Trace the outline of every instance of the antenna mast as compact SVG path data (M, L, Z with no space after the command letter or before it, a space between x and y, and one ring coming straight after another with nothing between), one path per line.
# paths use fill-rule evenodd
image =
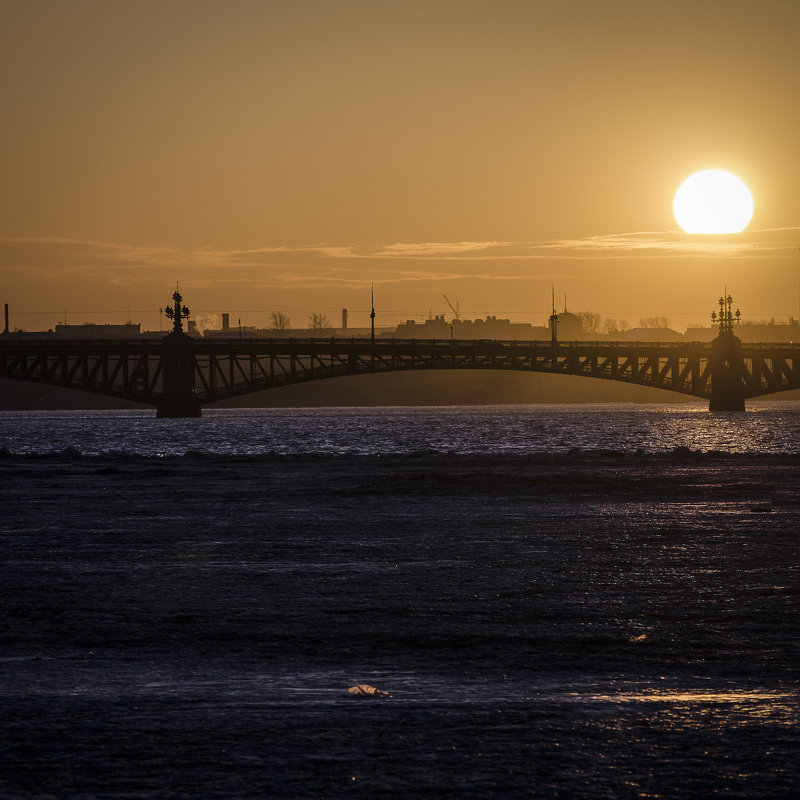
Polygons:
M549 319L551 328L551 342L554 347L557 343L557 331L558 315L555 308L554 293L554 283L552 286L552 296L551 300L552 308L552 312Z
M371 323L371 344L375 345L374 344L375 338L375 317L376 315L374 305L374 282L371 285L371 311L370 315Z

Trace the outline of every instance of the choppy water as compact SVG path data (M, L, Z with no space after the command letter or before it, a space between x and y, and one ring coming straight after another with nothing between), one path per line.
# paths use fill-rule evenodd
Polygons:
M765 403L744 414L710 415L704 408L626 406L208 411L201 420L156 420L150 412L0 413L0 708L0 798L97 797L487 798L792 797L800 780L800 648L796 631L800 602L800 408ZM386 700L353 700L345 689L363 681L392 693Z
M564 406L284 409L205 410L202 420L155 420L153 411L98 411L0 412L0 446L15 454L48 454L71 448L83 454L183 455L189 453L225 455L304 454L368 455L431 452L459 454L523 455L598 450L652 454L683 448L701 452L716 451L753 454L800 453L800 403L748 402L748 413L709 414L706 403L644 406L609 404Z

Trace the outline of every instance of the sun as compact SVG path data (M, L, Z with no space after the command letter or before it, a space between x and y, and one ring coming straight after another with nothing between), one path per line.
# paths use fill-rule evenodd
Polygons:
M692 175L684 182L675 194L673 208L675 218L680 227L687 233L712 234L739 233L744 230L751 220L754 208L752 196L746 185L735 175L723 170L706 170Z

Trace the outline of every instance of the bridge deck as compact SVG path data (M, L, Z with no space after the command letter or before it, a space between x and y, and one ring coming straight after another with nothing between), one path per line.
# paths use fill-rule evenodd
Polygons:
M299 382L367 373L429 369L501 369L576 375L634 383L709 398L722 383L721 371L744 398L800 388L800 343L774 343L736 344L735 350L717 351L715 342L571 341L468 340L365 338L191 338L182 334L156 339L87 340L29 339L12 335L0 335L0 377L41 382L118 396L154 405L165 395L164 376L174 383L175 370L185 370L184 390L203 404L228 397Z

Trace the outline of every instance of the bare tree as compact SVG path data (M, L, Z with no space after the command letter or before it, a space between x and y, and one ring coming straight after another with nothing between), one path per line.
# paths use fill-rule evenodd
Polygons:
M595 333L599 331L601 326L601 315L596 312L582 311L575 314L581 321L584 333Z
M640 318L639 325L642 328L669 328L671 324L671 320L665 316L652 316L654 317Z
M626 320L622 319L618 320L611 318L605 318L603 322L603 331L607 334L611 335L612 334L624 332L629 329L630 325Z
M272 312L271 317L270 328L274 330L284 330L290 327L290 318L285 314L281 312Z
M309 321L308 328L312 330L323 330L330 329L333 327L325 314L315 312L309 315Z

